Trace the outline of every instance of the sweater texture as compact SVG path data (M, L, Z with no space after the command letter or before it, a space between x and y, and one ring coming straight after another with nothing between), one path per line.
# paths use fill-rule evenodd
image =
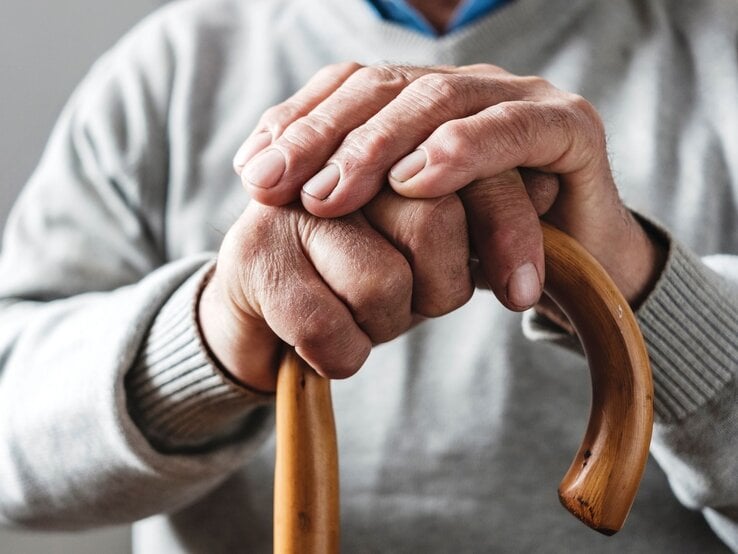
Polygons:
M270 552L273 472L273 400L232 383L211 358L196 328L195 305L223 236L248 201L229 161L265 109L283 100L326 64L351 59L367 64L389 61L419 65L493 63L517 74L537 74L594 102L605 122L615 177L627 206L666 229L670 254L661 278L637 313L653 364L656 419L650 461L625 530L608 539L584 527L559 506L555 490L582 438L591 394L585 359L565 346L571 340L542 318L506 312L489 292L478 291L467 305L374 349L364 368L353 378L333 384L340 451L343 552L702 552L738 551L738 131L738 4L730 0L679 2L675 0L517 0L456 32L434 39L382 20L364 0L184 0L168 5L140 24L96 64L62 113L41 162L10 217L0 258L0 522L27 528L70 529L133 522L135 552Z

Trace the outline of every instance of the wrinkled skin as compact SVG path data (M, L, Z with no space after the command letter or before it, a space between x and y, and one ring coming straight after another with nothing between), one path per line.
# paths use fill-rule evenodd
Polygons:
M217 267L200 301L200 321L205 338L216 355L239 380L261 390L273 390L277 354L284 340L320 372L335 379L349 376L360 368L372 345L387 341L407 331L419 318L442 315L463 305L471 296L474 281L468 260L471 252L478 258L481 277L505 306L518 311L537 305L552 317L561 319L541 292L545 277L540 215L574 237L600 261L632 304L637 304L651 287L663 264L663 252L621 202L609 167L602 121L592 105L580 96L562 91L540 78L516 76L492 65L453 67L362 66L348 62L324 68L291 98L267 111L234 158L234 167L254 201L226 236Z

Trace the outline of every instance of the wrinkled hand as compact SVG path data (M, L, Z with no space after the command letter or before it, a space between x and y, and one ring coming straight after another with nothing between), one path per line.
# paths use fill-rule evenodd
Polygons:
M538 215L545 213L545 218L580 241L602 263L631 304L638 303L660 270L662 253L620 201L609 166L602 123L594 107L580 96L561 91L539 77L519 77L494 66L443 67L363 66L354 63L326 67L290 99L266 112L233 161L251 197L268 205L282 205L300 198L306 209L317 216L332 217L350 213L364 206L387 182L401 195L413 198L436 197L458 191L466 207L473 245L491 288L506 307L519 310L532 306L539 298L544 277L543 247ZM517 168L532 168L521 181Z
M260 391L273 391L282 341L295 346L298 354L320 373L331 378L349 377L361 367L373 344L389 341L408 330L418 318L443 315L465 304L473 292L464 208L456 194L430 200L403 199L387 188L366 205L363 211L334 219L317 218L295 204L278 209L252 202L224 238L215 271L200 298L198 314L204 338L216 357L235 378Z

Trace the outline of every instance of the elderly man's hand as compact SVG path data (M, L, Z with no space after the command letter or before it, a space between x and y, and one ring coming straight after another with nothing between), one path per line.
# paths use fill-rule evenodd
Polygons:
M361 367L373 344L389 341L407 331L418 318L442 315L463 305L473 293L465 215L460 199L454 194L431 200L405 199L386 188L359 212L335 219L317 218L295 204L277 209L252 202L224 239L215 270L199 301L199 319L204 338L218 359L240 381L263 392L274 389L281 340L296 347L298 354L324 375L335 379L350 376Z
M490 286L503 304L512 309L525 309L538 301L544 277L543 249L538 216L545 212L545 218L580 241L605 267L631 303L637 303L658 273L663 255L621 203L609 168L603 126L595 109L580 96L564 92L538 77L518 77L491 65L419 68L399 66L362 67L354 63L326 67L293 97L266 112L257 127L238 152L233 162L251 196L264 204L281 205L301 198L306 209L317 216L332 217L353 212L370 200L388 182L400 195L417 198L437 197L459 190L467 211L472 241ZM522 181L517 168L532 168ZM548 200L535 203L530 199L537 194Z

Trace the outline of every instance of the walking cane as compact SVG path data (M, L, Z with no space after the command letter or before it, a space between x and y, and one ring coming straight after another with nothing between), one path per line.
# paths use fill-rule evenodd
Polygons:
M647 352L634 316L628 304L607 274L588 252L569 236L544 223L543 228L546 269L545 291L567 315L580 339L589 364L592 389L591 408L587 428L579 450L559 487L559 498L564 507L591 528L610 536L621 529L633 503L647 460L652 428L652 381ZM279 372L277 390L277 454L275 474L274 551L278 554L333 554L339 551L339 501L337 448L329 382L317 374L291 350L285 356Z

